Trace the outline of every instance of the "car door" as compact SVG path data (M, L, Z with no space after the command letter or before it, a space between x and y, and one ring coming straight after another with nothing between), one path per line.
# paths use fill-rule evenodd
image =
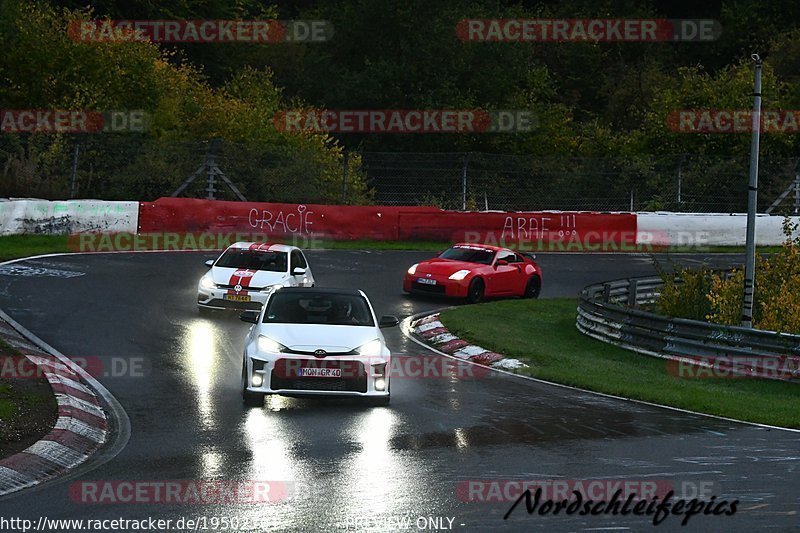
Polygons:
M519 294L518 287L523 276L520 259L515 253L508 251L500 251L496 256L493 266L494 270L490 275L490 283L492 286L490 293L500 295ZM508 264L500 264L500 262L505 262Z

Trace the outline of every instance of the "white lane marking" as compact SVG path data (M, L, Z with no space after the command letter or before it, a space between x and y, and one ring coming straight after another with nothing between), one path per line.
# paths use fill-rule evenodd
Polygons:
M0 267L0 276L31 277L57 277L66 279L83 276L87 273L80 272L40 267L33 267L17 265L5 265Z

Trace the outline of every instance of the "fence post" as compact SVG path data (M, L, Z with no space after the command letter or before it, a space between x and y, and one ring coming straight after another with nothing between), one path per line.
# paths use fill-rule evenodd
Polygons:
M77 194L77 185L76 180L77 168L79 156L80 146L79 142L76 142L74 150L73 162L72 167L70 185L70 198L74 199Z
M685 154L681 156L678 165L676 180L676 194L677 206L677 210L680 211L681 198L682 188L682 167L686 156Z
M346 205L347 191L347 180L348 166L349 152L345 149L343 152L343 164L342 187L342 203Z
M465 154L463 162L462 177L462 211L466 211L467 197L467 174L468 166L469 154Z
M637 304L638 282L636 278L632 278L629 280L628 297L628 307L635 308Z

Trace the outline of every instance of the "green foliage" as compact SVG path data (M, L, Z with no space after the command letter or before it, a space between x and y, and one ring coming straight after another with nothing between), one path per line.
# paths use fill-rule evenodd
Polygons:
M797 2L778 0L766 6L752 0L730 0L716 13L699 4L678 15L662 5L644 1L578 0L567 3L510 3L491 0L389 1L350 0L265 4L256 0L186 2L179 0L140 3L100 0L89 9L79 0L22 1L0 0L0 104L7 109L144 109L154 116L146 141L168 142L219 138L246 146L241 153L258 153L284 166L237 178L253 194L278 194L280 180L290 176L304 180L302 187L321 186L318 199L335 198L341 163L340 146L366 151L482 152L544 157L623 158L631 160L615 175L547 175L547 191L537 186L536 198L561 195L567 187L586 197L621 197L636 190L638 206L669 209L672 196L658 197L658 192L674 190L675 168L657 168L647 157L698 153L712 159L683 169L685 184L694 194L681 208L696 209L710 191L729 197L743 195L741 155L748 154L748 134L692 134L672 132L666 125L669 113L682 109L748 109L752 104L752 66L749 53L757 50L764 57L763 109L797 109L800 104L800 29L795 28L800 12ZM462 42L454 35L457 22L465 18L678 18L688 14L690 18L718 18L723 28L721 39L712 43L478 43ZM278 132L271 121L277 110L298 107L320 109L505 109L533 111L538 123L532 132L512 134L368 135L364 134L298 135ZM68 21L108 17L116 19L284 18L329 20L335 28L333 40L324 43L236 44L75 43L65 35ZM24 141L0 138L0 194L65 195L74 141L32 136ZM160 175L143 177L126 190L120 163L92 161L92 168L80 167L79 189L84 194L132 194L144 190L154 197L176 178L183 151L159 160L157 148L132 156ZM798 135L764 134L761 143L762 156L782 159L798 154ZM349 179L353 202L370 200L361 173ZM783 171L775 181L761 180L765 191L777 195L788 180Z
M88 43L71 41L67 33L69 22L97 18L90 10L71 10L7 0L0 15L0 43L5 51L0 58L0 103L7 109L143 110L153 117L145 134L104 134L76 136L41 134L20 137L5 134L0 141L0 195L63 197L69 192L69 173L75 142L80 143L79 192L86 197L150 199L170 193L204 161L202 140L217 138L227 141L233 168L225 170L251 200L333 201L341 196L341 148L328 135L297 135L278 131L271 120L283 104L281 90L273 83L270 69L244 68L233 75L224 86L214 89L204 81L202 71L180 59L176 53L147 42ZM348 178L350 199L356 203L369 200L362 172L354 171Z
M706 295L709 294L715 274L711 270L706 268L698 269L676 268L674 273L661 273L664 284L657 304L659 313L669 316L681 317L696 320L706 320L711 310L711 306Z
M764 256L756 255L755 294L753 309L753 324L756 328L778 332L800 333L800 237L797 224L786 218L784 222L785 241L778 252ZM662 273L665 283L657 306L662 314L729 325L739 325L741 320L744 282L744 269L736 269L725 275L704 269L677 269L675 276ZM681 283L675 282L675 277L681 279Z

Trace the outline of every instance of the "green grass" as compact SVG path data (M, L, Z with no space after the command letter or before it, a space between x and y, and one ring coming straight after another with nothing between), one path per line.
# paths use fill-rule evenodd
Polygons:
M432 241L410 241L338 240L301 239L298 245L303 248L308 249L316 248L322 249L363 250L405 250L439 252L448 247L453 243ZM41 254L75 251L69 249L67 236L61 235L14 235L0 237L0 261ZM744 252L744 247L735 247L716 246L702 248L680 247L653 251L677 253L740 253ZM562 252L568 253L579 252L579 250L566 248L562 250L556 247L552 249L532 250L530 246L523 246L521 251ZM776 251L781 247L758 247L758 253L770 253ZM627 250L635 252L648 251L646 250ZM284 241L292 245L291 239ZM619 253L627 253L624 249Z
M21 355L18 349L10 344L4 339L0 336L0 354L7 354L15 356Z
M6 384L0 384L0 420L6 421L12 418L16 411L15 400L11 395L11 386Z
M67 236L63 235L13 235L0 237L0 261L2 261L34 255L69 251L67 244Z
M578 331L575 326L577 302L572 299L548 299L544 300L508 300L446 310L441 315L442 322L454 333L483 347L521 360L530 365L519 372L538 378L594 391L743 420L785 427L800 428L800 389L797 384L756 379L693 379L676 377L667 372L667 361L638 354L589 338Z

